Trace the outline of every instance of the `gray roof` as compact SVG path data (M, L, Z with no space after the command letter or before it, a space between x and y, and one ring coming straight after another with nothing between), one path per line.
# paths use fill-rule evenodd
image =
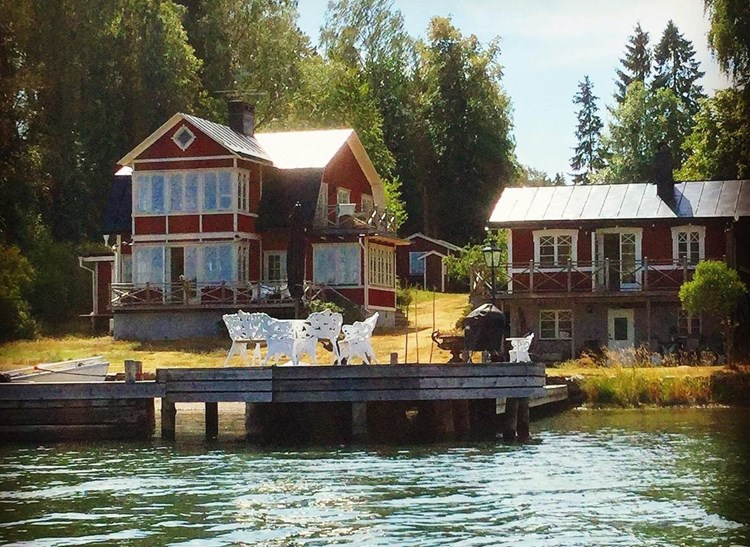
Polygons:
M666 203L656 194L656 185L647 183L577 186L558 186L507 188L503 191L491 214L489 221L490 226L506 226L526 222L593 220L625 220L724 217L736 218L750 216L750 180L731 180L727 181L701 181L676 183L674 189L674 201L672 205Z
M263 148L256 139L236 132L227 126L213 122L194 116L186 114L181 114L185 119L194 125L211 138L226 148L238 154L272 163L271 159Z

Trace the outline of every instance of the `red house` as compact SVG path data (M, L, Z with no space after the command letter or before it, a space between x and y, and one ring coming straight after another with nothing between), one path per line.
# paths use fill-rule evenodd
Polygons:
M226 310L266 310L278 316L291 316L295 310L286 282L286 254L290 231L290 215L296 202L300 202L305 234L305 294L350 303L368 311L378 311L383 325L393 324L395 313L395 247L405 243L396 236L392 217L385 213L384 186L355 132L350 129L272 133L254 133L254 108L239 101L230 103L230 127L185 114L176 114L121 159L106 217L106 233L114 236L115 255L110 298L114 337L130 339L179 338L217 333Z
M681 284L692 277L697 262L707 259L723 260L738 270L746 283L750 277L750 180L684 182L675 184L670 178L658 184L638 184L505 188L489 218L489 228L508 229L508 262L500 268L496 299L510 317L511 335L518 336L535 333L533 351L542 359L564 359L579 354L583 349L600 347L625 348L647 344L656 351L679 340L686 349L708 348L720 351L721 344L714 318L691 316L681 309L678 293ZM475 296L487 298L489 286L480 280L472 286Z
M447 241L429 237L418 232L404 238L409 241L409 245L399 247L397 251L397 274L403 284L412 286L417 285L427 289L445 292L448 281L443 259L449 256L455 256L463 252L461 248Z

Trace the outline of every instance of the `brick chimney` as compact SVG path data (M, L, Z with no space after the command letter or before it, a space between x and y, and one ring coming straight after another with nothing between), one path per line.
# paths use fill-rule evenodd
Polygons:
M254 105L238 100L228 100L227 104L228 108L229 127L236 132L249 136L253 136L254 132L255 110Z
M673 178L673 171L671 151L667 143L663 142L659 144L659 148L654 157L653 163L654 173L654 179L657 186L657 195L664 201L670 204L674 202L674 188L675 182Z

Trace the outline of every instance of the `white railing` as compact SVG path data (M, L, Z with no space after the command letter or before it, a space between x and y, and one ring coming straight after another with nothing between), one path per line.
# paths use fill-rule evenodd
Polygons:
M113 308L153 306L195 306L288 303L292 302L286 282L241 282L237 283L223 282L196 282L182 282L136 284L132 283L112 283L111 288L111 304Z
M340 229L353 228L368 228L380 233L384 233L395 234L397 228L395 216L387 211L381 211L376 207L371 210L363 210L361 204L351 203L343 203L329 206L328 205L325 215L318 214L314 221L314 227L319 229L324 228L336 228Z

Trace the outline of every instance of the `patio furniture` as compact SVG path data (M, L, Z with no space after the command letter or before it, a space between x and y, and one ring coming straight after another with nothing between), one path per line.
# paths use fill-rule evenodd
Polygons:
M248 364L247 347L248 343L255 342L255 347L252 360L250 364L260 364L261 359L260 346L260 342L266 339L269 326L272 318L264 313L248 313L240 310L235 314L224 314L223 319L232 340L232 345L229 350L225 361L224 366L228 366L229 361L233 355L239 354L242 358L244 363Z
M276 358L277 356L282 355L289 357L294 365L299 364L299 358L306 350L306 345L311 337L308 332L309 324L306 320L281 320L272 318L268 328L266 340L267 344L267 353L264 361L264 365L268 364L272 357Z
M307 324L306 334L310 337L300 341L298 349L298 356L307 353L311 358L311 364L317 364L316 355L317 342L320 340L326 340L330 342L334 356L334 364L340 360L340 355L338 343L338 339L341 332L343 322L343 318L342 314L326 310L310 314L306 320Z
M529 349L535 333L531 333L525 337L508 338L511 344L511 348L509 351L509 362L527 362L531 361L529 353Z
M339 355L341 364L345 359L347 364L351 363L352 358L356 356L360 357L365 364L370 364L377 363L375 353L372 347L371 338L378 319L379 314L376 312L374 315L364 321L358 321L350 325L343 325L342 330L344 337L341 342Z

